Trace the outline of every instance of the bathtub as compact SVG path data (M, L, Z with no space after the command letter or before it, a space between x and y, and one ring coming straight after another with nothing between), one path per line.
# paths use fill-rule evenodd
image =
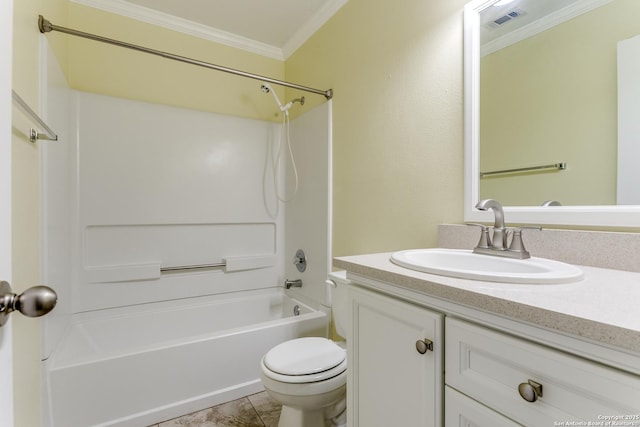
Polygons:
M45 404L46 422L52 427L121 426L142 427L221 403L263 390L260 380L260 359L272 346L289 339L305 336L326 336L329 322L328 313L311 308L285 295L282 288L269 289L195 298L77 314L65 335L50 357L44 362L46 395Z

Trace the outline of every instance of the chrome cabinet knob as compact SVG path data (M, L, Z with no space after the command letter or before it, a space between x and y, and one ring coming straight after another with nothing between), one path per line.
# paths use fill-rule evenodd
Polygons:
M431 340L424 338L426 339L416 341L416 349L420 354L424 354L428 351L433 351L433 343Z
M528 382L519 384L518 389L520 396L525 400L529 402L535 402L538 398L542 397L542 385L532 380L528 380Z
M55 291L49 287L45 286L35 286L28 289L20 295L13 293L10 284L3 280L0 284L0 326L4 325L8 319L9 314L14 311L19 311L24 315L30 317L39 317L48 313L54 308L57 302L57 295Z

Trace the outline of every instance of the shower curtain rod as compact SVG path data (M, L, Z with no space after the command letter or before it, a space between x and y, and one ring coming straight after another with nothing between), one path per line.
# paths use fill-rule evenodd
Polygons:
M333 98L333 89L323 90L317 89L283 81L256 74L250 73L235 69L209 63L157 50L136 45L68 28L55 25L41 15L39 15L38 25L41 33L56 31L122 47L190 64L220 71L253 79L278 85L322 95L328 100Z

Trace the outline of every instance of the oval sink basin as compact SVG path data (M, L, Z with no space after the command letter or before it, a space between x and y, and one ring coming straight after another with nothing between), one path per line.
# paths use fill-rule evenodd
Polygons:
M581 269L575 266L561 262L542 258L533 257L522 260L473 253L471 250L461 250L434 248L430 249L419 249L400 251L392 254L391 261L395 264L405 268L437 275L467 279L496 282L523 284L556 284L576 282L582 279L583 273Z

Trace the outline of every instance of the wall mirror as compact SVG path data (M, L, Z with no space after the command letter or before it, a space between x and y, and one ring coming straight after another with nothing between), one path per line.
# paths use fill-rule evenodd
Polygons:
M640 2L635 0L474 0L465 7L465 221L492 221L492 214L473 208L479 199L492 198L501 201L505 207L505 217L509 223L526 223L595 226L640 227L640 20Z

